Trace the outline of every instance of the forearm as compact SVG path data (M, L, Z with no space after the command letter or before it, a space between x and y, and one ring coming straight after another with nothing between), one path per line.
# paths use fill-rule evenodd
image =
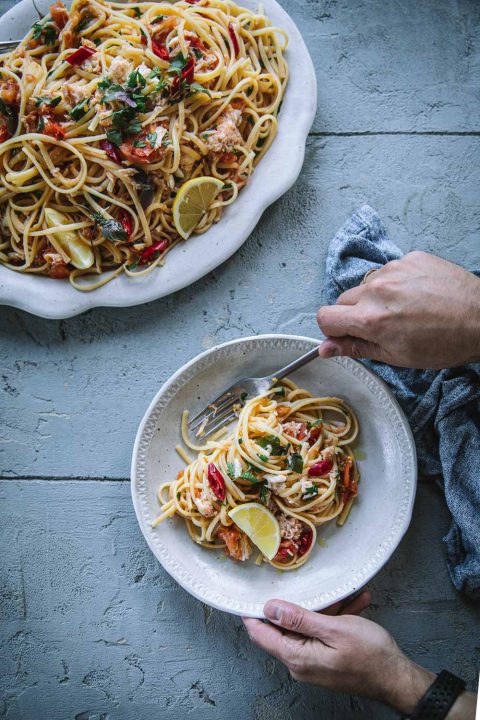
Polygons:
M447 720L475 720L476 707L477 703L477 695L471 692L464 691L457 699L447 716Z

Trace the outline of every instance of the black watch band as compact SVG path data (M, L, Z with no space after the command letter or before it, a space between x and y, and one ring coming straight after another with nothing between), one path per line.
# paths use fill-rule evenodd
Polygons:
M401 720L444 720L456 700L465 688L466 682L446 670L442 670L427 691L411 714L406 714L402 716Z

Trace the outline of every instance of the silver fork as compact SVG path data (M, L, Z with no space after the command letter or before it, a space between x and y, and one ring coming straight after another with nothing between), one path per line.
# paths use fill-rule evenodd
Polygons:
M246 397L253 397L269 390L274 383L318 357L318 347L315 348L276 372L262 378L244 378L231 386L192 418L188 423L189 430L193 433L204 438L215 432L233 420L237 417L236 406L243 405Z
M21 41L22 40L8 40L4 41L0 41L0 54L8 51L13 50L18 46Z

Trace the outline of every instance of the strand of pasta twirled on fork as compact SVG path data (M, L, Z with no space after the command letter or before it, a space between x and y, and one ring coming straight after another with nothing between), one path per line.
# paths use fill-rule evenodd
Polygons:
M225 182L221 191L194 231L202 234L220 219L224 207L232 203L271 144L277 131L277 116L289 74L283 55L287 40L285 32L271 25L267 18L226 0L167 3L142 2L135 6L96 0L75 0L69 13L57 2L48 17L36 24L14 52L0 56L0 261L14 270L67 278L77 289L94 289L121 273L138 276L152 271L181 239L173 221L172 206L179 187L187 180L205 175ZM76 235L79 259L70 256L58 238L60 232ZM58 212L50 221L46 207Z
M198 453L193 461L180 446L177 450L188 464L174 480L163 483L158 491L161 513L153 525L175 515L183 517L193 540L206 548L215 549L224 546L231 557L243 561L249 556L251 548L248 539L234 524L228 514L231 509L245 502L262 502L273 512L280 524L282 538L278 552L271 564L282 569L294 569L306 562L313 548L316 537L316 527L337 518L337 524L343 525L357 493L359 475L352 446L358 434L359 426L354 412L343 399L332 397L314 397L288 380L264 394L248 400L241 409L232 431L223 430L203 445L193 444L188 436L186 412L182 420L183 439L189 449Z

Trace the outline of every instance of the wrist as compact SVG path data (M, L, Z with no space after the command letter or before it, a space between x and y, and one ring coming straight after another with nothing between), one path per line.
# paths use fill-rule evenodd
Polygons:
M436 678L435 674L418 665L403 655L398 665L396 674L392 678L384 701L400 713L411 713L418 704Z

